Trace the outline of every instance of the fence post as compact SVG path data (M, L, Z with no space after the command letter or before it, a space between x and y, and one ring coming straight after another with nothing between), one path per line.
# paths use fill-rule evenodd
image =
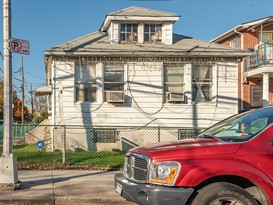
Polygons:
M160 142L161 141L160 136L160 126L158 126L158 142Z
M62 157L62 161L64 165L66 162L66 125L64 125L63 128L64 131L63 136L63 142Z

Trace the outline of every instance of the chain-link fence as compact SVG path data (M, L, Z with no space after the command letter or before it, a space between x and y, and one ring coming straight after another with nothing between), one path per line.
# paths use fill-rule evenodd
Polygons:
M34 125L13 125L13 135L14 153L20 166L27 167L41 167L55 168L62 167L71 168L75 167L98 168L120 168L123 166L124 154L130 149L138 146L167 141L171 141L196 136L201 130L201 128L147 127L101 127L64 125L60 126ZM0 139L2 144L3 132L0 131Z

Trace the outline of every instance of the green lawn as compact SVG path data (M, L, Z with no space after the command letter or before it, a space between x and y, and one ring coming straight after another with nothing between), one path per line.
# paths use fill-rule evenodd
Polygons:
M124 152L115 151L111 152L82 151L77 152L67 151L66 154L66 162L64 166L62 160L62 155L61 151L50 152L46 152L43 150L38 149L35 145L16 145L13 149L14 156L17 158L17 164L29 165L31 167L38 166L42 166L67 167L74 166L78 167L82 166L90 168L105 168L109 169L122 168L123 166L125 154Z

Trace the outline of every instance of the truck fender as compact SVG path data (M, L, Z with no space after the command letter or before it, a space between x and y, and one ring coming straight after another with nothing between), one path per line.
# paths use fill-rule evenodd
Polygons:
M271 190L273 184L269 177L255 167L240 161L217 159L219 160L206 160L205 163L198 160L189 161L185 164L181 163L182 165L181 173L178 178L176 182L177 186L188 187L195 187L199 185L203 182L211 178L228 175L231 176L236 176L241 177L247 179L260 188L266 194L269 199L273 199L273 194Z

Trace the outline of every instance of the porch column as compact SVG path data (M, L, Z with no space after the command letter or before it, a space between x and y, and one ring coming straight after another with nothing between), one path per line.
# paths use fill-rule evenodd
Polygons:
M263 73L263 107L265 107L269 105L269 73Z

